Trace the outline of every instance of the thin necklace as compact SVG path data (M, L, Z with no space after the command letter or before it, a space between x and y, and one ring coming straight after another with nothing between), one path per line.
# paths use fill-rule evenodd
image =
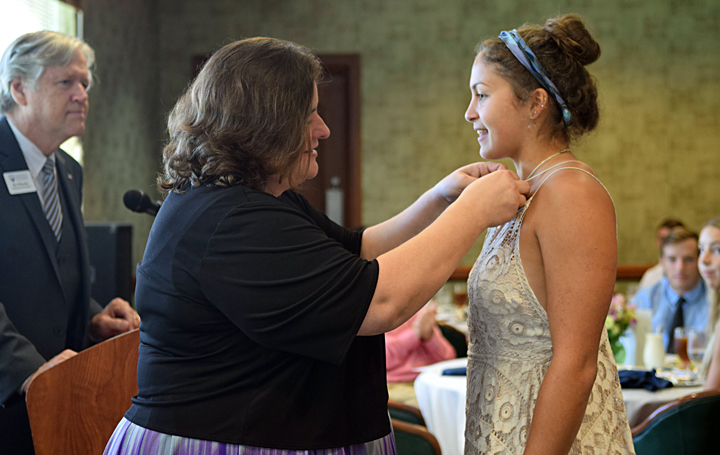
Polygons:
M542 161L536 166L530 174L525 180L525 181L529 181L539 176L540 174L533 176L535 173L541 166L554 157L563 153L570 151L570 149L568 148L559 151L553 154Z

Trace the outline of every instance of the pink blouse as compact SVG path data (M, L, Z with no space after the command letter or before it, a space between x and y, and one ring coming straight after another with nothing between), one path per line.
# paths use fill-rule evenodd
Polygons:
M387 377L387 382L407 382L412 381L420 374L412 369L455 358L456 353L451 344L445 339L437 325L433 329L434 335L427 341L422 343L412 330L412 324L419 314L416 314L401 326L385 334Z

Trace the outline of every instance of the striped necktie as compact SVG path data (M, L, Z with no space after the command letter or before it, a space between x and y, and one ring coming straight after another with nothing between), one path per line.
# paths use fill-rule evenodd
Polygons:
M63 218L58 191L57 180L54 171L54 161L50 158L48 158L42 169L42 179L43 185L42 189L43 203L43 209L45 214L58 242L61 240L61 230Z

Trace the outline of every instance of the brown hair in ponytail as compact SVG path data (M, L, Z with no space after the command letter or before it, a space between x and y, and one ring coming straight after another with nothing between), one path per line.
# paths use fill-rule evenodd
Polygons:
M525 24L517 30L538 59L568 107L572 117L568 125L564 124L560 107L551 94L549 96L552 122L550 136L564 139L568 142L595 129L599 120L599 110L597 102L597 89L594 79L584 67L598 60L601 52L599 45L587 30L582 20L576 15L569 14L558 18L548 19L544 26ZM481 42L476 49L486 63L495 65L499 74L511 84L514 93L521 102L529 101L531 93L541 86L530 73L513 55L499 38L492 38Z

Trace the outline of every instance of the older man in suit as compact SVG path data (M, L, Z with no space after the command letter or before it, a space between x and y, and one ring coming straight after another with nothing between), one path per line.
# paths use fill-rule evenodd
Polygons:
M90 68L94 61L94 52L86 43L65 35L44 31L23 35L11 44L0 61L0 129L0 171L4 178L0 185L0 449L0 453L26 454L33 450L23 395L33 378L40 372L70 357L90 344L138 327L140 319L127 302L117 297L104 308L90 298L89 262L81 208L83 175L80 164L58 147L67 139L83 133L88 109L87 91L91 82Z

